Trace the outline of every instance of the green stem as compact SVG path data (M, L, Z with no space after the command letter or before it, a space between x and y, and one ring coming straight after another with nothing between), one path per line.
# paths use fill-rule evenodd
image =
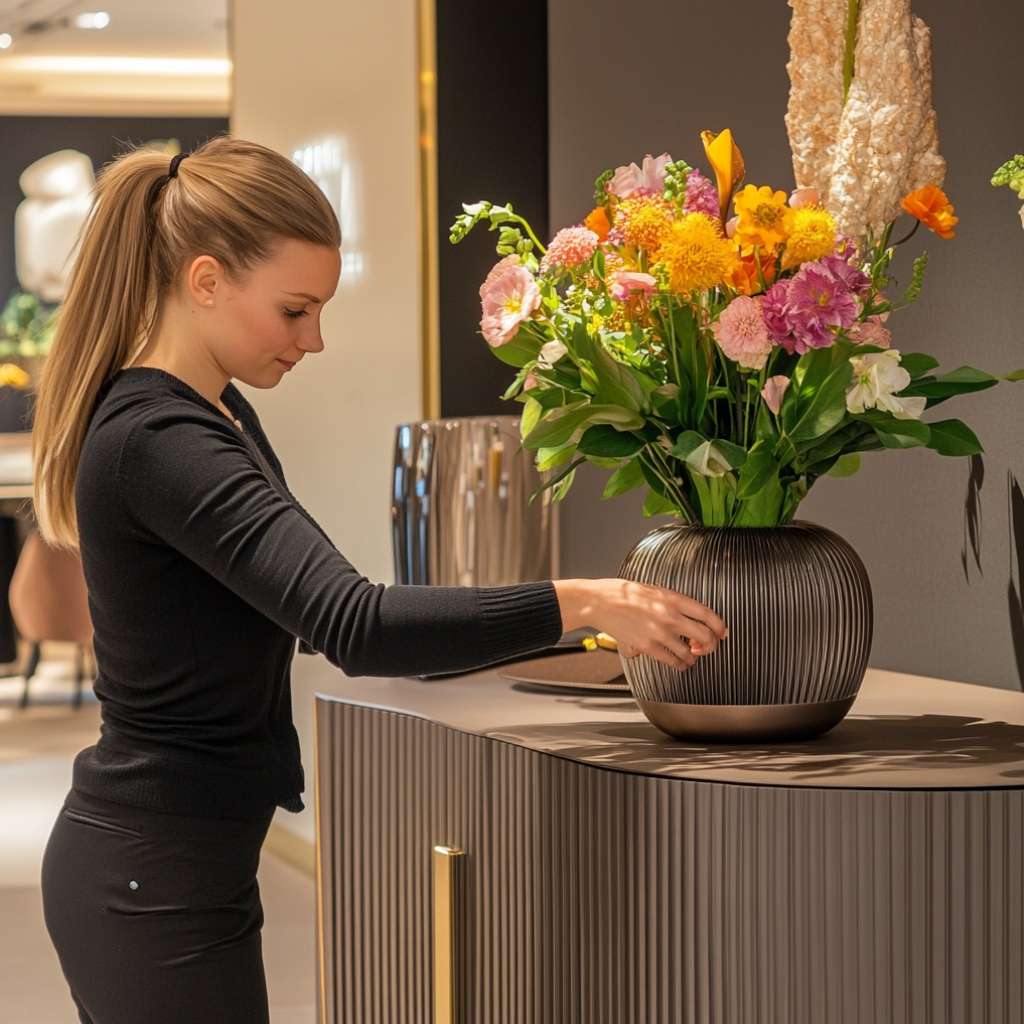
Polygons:
M848 0L848 4L843 69L843 95L845 104L854 73L855 53L859 12L859 0Z
M543 255L547 251L546 247L542 245L529 224L524 218L517 214L512 213L511 217L525 228L531 239Z
M664 455L658 448L655 441L646 446L649 467L670 492L674 494L678 505L690 519L696 525L699 521L683 490L673 483L671 470ZM661 469L655 464L660 460Z

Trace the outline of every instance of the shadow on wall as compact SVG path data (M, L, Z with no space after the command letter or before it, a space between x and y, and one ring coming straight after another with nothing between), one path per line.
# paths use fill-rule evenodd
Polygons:
M1024 606L1021 594L1024 577L1024 495L1019 482L1011 470L1008 474L1010 572L1007 589L1011 633L1020 688L1024 691Z

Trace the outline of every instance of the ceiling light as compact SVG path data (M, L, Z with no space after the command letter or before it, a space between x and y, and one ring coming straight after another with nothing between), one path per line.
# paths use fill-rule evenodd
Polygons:
M12 36L8 33L0 33L0 50L2 50L10 48L13 42Z
M74 23L77 28L91 30L96 30L103 29L109 26L110 22L110 17L108 13L103 11L97 11L95 12L83 12L75 16Z

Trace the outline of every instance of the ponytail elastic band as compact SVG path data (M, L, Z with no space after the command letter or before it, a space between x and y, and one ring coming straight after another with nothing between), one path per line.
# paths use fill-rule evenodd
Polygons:
M168 174L168 178L176 178L179 165L190 153L182 152L173 157L170 163Z

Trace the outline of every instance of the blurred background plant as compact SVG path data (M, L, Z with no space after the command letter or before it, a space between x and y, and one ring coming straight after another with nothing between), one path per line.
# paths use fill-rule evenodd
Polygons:
M1019 199L1024 200L1024 154L1015 154L1012 158L1004 163L996 170L991 179L991 185L998 187L1006 186L1016 193ZM1020 209L1021 224L1024 228L1024 204Z
M52 341L59 304L46 304L32 293L18 290L11 294L0 315L0 359L32 359L44 357L48 352Z

